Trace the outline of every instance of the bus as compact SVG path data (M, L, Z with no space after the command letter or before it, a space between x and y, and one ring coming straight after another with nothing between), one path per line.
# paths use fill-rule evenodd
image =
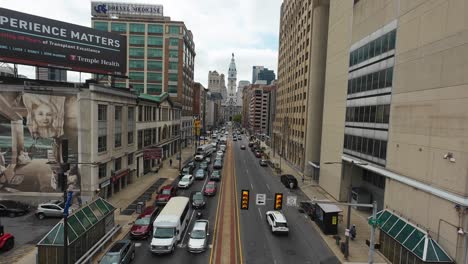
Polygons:
M214 150L214 148L212 144L205 144L207 145L199 146L197 149L197 154L199 155L203 155L205 157L211 154Z
M153 233L150 248L151 252L156 254L173 253L178 242L182 240L182 235L188 224L190 217L190 209L189 198L178 196L170 199L153 223Z

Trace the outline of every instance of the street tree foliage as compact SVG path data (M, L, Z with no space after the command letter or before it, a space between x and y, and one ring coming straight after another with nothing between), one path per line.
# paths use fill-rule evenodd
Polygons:
M241 123L242 117L242 115L240 114L235 115L233 117L233 121L236 122Z

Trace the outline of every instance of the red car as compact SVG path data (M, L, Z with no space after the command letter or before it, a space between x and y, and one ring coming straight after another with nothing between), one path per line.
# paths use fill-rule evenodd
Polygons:
M145 209L143 213L140 214L133 224L130 231L130 237L133 239L141 239L149 237L152 232L153 228L153 223L158 214L159 214L160 210L159 208L154 206L150 206Z
M217 191L217 187L215 182L213 181L208 181L204 189L204 195L209 196L213 196L215 195Z
M255 154L255 155L257 158L261 158L262 154L261 152L257 151Z
M157 205L166 204L172 197L176 196L177 190L175 186L171 185L166 185L161 188L156 197L155 204Z

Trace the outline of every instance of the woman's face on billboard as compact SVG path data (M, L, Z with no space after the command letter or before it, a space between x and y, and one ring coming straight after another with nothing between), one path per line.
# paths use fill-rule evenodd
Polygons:
M53 114L52 109L48 106L44 104L42 104L37 107L35 111L35 119L39 126L43 127L47 127L52 125L53 118Z

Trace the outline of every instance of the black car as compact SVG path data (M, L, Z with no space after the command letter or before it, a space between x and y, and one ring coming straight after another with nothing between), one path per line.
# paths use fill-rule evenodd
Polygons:
M194 168L195 170L195 166L192 161L191 163L187 164L180 172L179 176L182 177L185 175L189 174L193 174Z
M298 186L298 182L296 178L292 175L286 174L285 175L281 175L280 178L281 181L286 188L292 189L296 189Z
M267 166L267 161L264 159L260 159L259 162L260 166Z
M221 179L221 171L219 170L213 170L212 174L211 172L210 180L215 181L220 181Z
M198 191L194 191L196 192L192 192L190 198L192 206L192 208L201 209L199 208L204 208L206 204L206 201L204 196L202 192Z
M11 200L1 200L0 203L0 217L3 216L13 217L20 216L27 214L30 210L31 207L29 205L19 202Z
M121 240L114 243L107 253L103 256L99 262L101 264L109 264L118 263L127 264L133 261L135 257L135 244L129 240Z

